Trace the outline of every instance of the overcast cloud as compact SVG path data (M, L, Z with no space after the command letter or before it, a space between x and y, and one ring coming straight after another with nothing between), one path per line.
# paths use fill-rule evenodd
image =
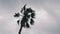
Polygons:
M30 7L37 12L36 13L35 23L32 27L31 25L31 28L27 29L26 28L24 29L23 27L22 34L60 34L60 0L0 0L0 34L18 34L19 27L17 23L16 22L17 18L14 18L13 16L15 12L19 12L24 5L25 4L27 4L27 7Z

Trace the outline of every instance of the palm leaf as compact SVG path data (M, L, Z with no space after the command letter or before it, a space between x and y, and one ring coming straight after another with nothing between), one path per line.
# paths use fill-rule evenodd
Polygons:
M20 21L21 20L17 20L18 26Z
M14 17L19 17L21 15L19 13L15 13Z
M22 9L21 12L22 14L23 10L26 10L26 4L25 4Z
M30 27L28 23L26 23L26 28L29 28Z
M31 16L33 18L35 18L35 13L32 13Z
M34 24L34 20L32 19L30 19L30 24L33 25Z

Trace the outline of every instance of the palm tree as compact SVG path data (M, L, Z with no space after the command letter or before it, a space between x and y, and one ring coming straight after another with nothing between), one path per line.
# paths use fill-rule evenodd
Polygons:
M35 11L30 8L26 8L26 4L25 4L21 11L21 14L23 14L23 19L22 17L21 23L20 22L20 20L21 19L17 20L18 25L20 24L18 23L22 24L21 25L20 29L18 33L18 34L22 34L21 33L23 27L27 28L31 28L30 27L29 23L32 25L34 24L34 20L33 20L35 17ZM20 13L15 13L14 17L20 17ZM29 19L31 21L28 23ZM24 11L23 12L23 10L24 10Z

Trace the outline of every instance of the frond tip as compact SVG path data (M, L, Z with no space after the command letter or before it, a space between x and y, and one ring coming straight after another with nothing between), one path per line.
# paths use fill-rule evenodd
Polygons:
M20 21L21 20L17 20L18 26Z
M19 17L21 15L19 13L15 13L14 17Z
M29 28L30 27L28 23L26 23L26 28Z
M33 25L34 24L34 20L32 19L30 19L30 24Z
M32 13L31 16L33 18L35 18L35 13Z

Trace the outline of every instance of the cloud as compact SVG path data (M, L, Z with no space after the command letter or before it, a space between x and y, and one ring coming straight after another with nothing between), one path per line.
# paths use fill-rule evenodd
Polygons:
M60 26L60 10L59 9L60 9L60 1L59 0L48 0L48 1L43 1L44 3L42 4L43 9L45 9L48 12L48 14L50 14L51 16L50 16L50 19L47 20L48 23L51 23L50 25L51 25L51 27L46 24L47 26L46 27L45 33L47 31L47 32L50 32L51 34L60 34L59 32L60 32L60 29L59 29L60 27L59 26ZM43 31L45 28L43 28ZM54 25L55 23L56 25ZM50 20L50 19L52 19ZM52 23L54 23L52 24ZM48 21L49 20L49 21ZM51 21L52 20L52 21ZM54 26L53 25L54 25ZM48 26L48 27L47 26ZM53 27L52 26L53 26ZM48 34L49 34L49 33Z
M0 19L3 19L5 17L1 16L0 15Z

